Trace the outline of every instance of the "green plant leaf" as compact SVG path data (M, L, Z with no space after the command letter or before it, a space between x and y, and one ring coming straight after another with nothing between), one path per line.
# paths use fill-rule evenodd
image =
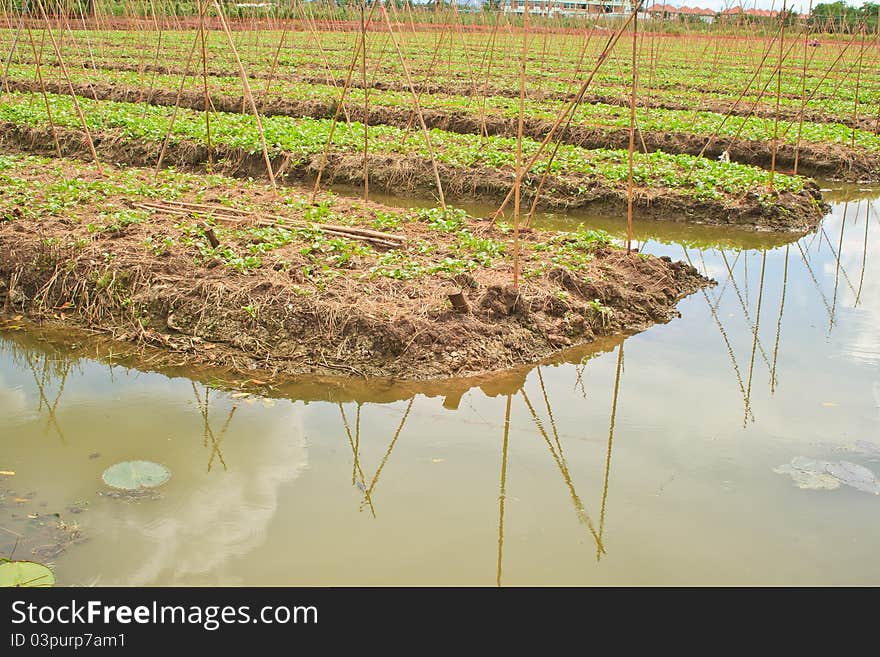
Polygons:
M49 587L55 585L55 577L51 569L41 563L26 561L5 561L0 563L0 587Z
M170 470L164 466L154 462L137 460L139 461L128 461L115 464L106 469L102 476L103 481L110 487L125 490L136 490L144 488L154 488L166 483L171 476Z

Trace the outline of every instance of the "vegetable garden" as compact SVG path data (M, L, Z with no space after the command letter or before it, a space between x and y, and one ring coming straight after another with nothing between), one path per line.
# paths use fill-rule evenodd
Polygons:
M478 372L531 361L563 346L612 332L637 329L670 316L675 300L707 283L691 268L637 253L631 242L633 222L643 218L802 234L815 228L827 209L816 178L859 182L880 180L880 44L866 26L847 35L821 33L822 27L787 15L750 36L748 26L674 34L635 11L603 20L580 21L448 9L441 15L407 3L366 3L339 20L334 9L317 3L291 4L249 14L222 2L160 3L7 2L0 8L0 134L3 192L0 196L0 298L7 307L41 316L55 307L77 307L77 322L113 335L231 367L270 366L279 372L338 371L423 377ZM543 233L530 227L535 212L578 208L618 217L628 228L625 242L574 225L570 233ZM374 192L423 198L422 208L403 212L371 201ZM478 200L498 208L488 216L471 216L454 206Z

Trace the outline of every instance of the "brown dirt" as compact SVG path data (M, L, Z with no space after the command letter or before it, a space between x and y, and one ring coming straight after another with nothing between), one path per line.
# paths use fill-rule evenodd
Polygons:
M735 226L753 230L805 231L813 228L826 212L818 186L809 181L804 193L777 192L772 203L764 203L757 192L718 200L699 200L681 190L635 187L634 206L642 216L663 220ZM628 202L625 183L601 183L584 175L574 174L563 177L548 177L538 205L539 209L565 209L589 207L598 211L624 211ZM385 155L370 157L370 188L396 194L431 196L437 191L430 161L417 155ZM513 186L515 176L513 170L484 167L461 168L439 163L438 167L445 194L449 201L473 200L501 201ZM158 159L160 144L126 139L117 131L91 134L100 160L150 168ZM0 122L0 145L8 149L51 155L55 153L50 129ZM262 155L247 153L240 149L214 148L214 172L237 177L267 177ZM329 153L322 179L325 183L363 184L363 163L361 155ZM271 157L277 182L285 183L313 180L320 168L321 160L319 154L304 163L285 153ZM163 165L181 170L203 171L207 160L207 149L200 144L182 141L168 146ZM80 130L58 129L57 135L64 156L89 159L91 154ZM523 203L531 202L541 177L531 174L523 179Z
M179 240L159 255L144 244L180 233L178 217L155 214L150 220L118 230L93 229L103 221L96 208L82 203L60 215L29 219L9 208L0 218L0 307L8 315L22 314L34 320L85 329L138 345L148 345L176 355L181 363L221 367L257 376L287 376L307 373L387 376L414 379L477 375L535 362L569 346L591 342L598 337L638 331L676 316L675 302L710 282L687 264L600 247L582 268L572 270L549 262L552 252L530 248L545 243L551 235L527 230L522 233L524 271L536 271L516 289L511 287L511 257L499 258L492 265L455 276L435 274L409 280L369 276L373 256L357 256L328 275L304 275L303 241L265 253L261 267L238 273L215 259L203 259L196 247ZM407 238L407 261L438 263L450 256L457 233L437 232L420 221L407 221L395 232ZM278 213L278 201L267 187L232 185L184 197L208 202L222 194L246 200L259 218L264 208ZM388 209L375 204L336 199L335 212L360 222ZM468 226L474 235L509 243L511 238L488 222L474 221ZM64 178L100 179L94 168L66 162ZM217 229L225 245L244 252L253 239ZM472 310L465 315L453 312L446 295L462 290ZM101 212L128 206L135 198L110 196L101 200ZM38 195L55 174L33 171L34 188ZM436 244L436 252L425 256L418 243ZM151 180L151 171L142 171L144 181Z

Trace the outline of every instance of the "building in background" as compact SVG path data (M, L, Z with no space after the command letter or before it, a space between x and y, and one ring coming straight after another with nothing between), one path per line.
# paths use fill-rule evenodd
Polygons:
M594 0L527 0L502 0L501 5L503 13L523 15L527 3L529 15L551 16L582 16L595 17L599 15L626 15L632 12L631 0L606 0L602 1Z
M646 12L651 18L663 20L678 19L684 21L701 21L707 23L714 23L717 13L715 10L704 8L681 6L683 7L677 7L667 4L656 4L647 8Z

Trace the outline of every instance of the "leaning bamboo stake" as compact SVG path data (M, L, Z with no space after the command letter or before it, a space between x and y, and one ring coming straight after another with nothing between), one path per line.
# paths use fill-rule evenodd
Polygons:
M270 182L274 190L277 192L277 187L273 170L269 155L261 119L252 94L251 92L247 74L243 66L223 12L218 0L213 0L214 7L218 13L221 25L227 37L228 42L239 70L246 98L252 109L257 125L260 137L263 156Z
M795 148L793 172L794 176L798 174L800 144L801 142L803 125L804 121L806 89L806 79L808 63L808 58L807 53L808 49L809 37L811 31L810 24L806 22L804 31L803 62L801 81L801 103L798 115L798 131L796 139ZM812 4L813 0L810 0L808 14L812 14Z
M563 122L567 120L565 127L562 131L562 135L566 131L574 115L573 110L580 102L602 64L632 20L632 14L609 39L595 64L591 73L581 86L578 92L557 117L552 127L539 146L522 170L517 172L517 180L521 180L527 172L543 154L547 146L553 139ZM513 196L514 190L512 187L493 216L493 221L497 220ZM551 156L545 168L545 176L549 170L553 157ZM560 142L557 140L557 151Z
M488 137L486 125L486 105L488 93L488 89L494 57L495 44L497 35L498 27L500 21L496 17L488 49L488 54L486 72L480 95L481 133L481 147L485 142Z
M46 24L47 30L62 72L65 78L78 116L86 136L87 142L97 170L100 175L103 175L103 169L101 165L95 149L93 140L84 115L79 104L73 85L68 72L66 64L62 56L57 42L53 33L49 19L44 6L42 0L37 0L38 7Z
M776 70L777 86L776 101L774 113L774 130L772 146L771 163L771 168L769 178L769 189L773 192L774 186L774 180L778 147L778 124L781 93L781 88L783 57L783 49L785 33L785 15L787 7L786 0L783 0L783 9L780 15L781 19L777 71Z
M633 10L632 47L632 85L630 105L630 116L628 162L628 189L627 196L628 200L627 215L627 253L631 253L634 189L634 156L636 113L636 102L638 78L637 37L638 37L637 14L639 7L639 3L635 3Z
M529 11L528 0L524 0L523 26L522 49L519 80L520 84L518 121L517 129L516 164L516 180L514 186L514 255L513 284L514 288L518 288L520 262L519 243L520 213L522 170L522 145L524 114L525 86L528 49L528 15Z
M26 27L35 62L37 76L39 81L40 88L45 104L47 115L52 133L53 143L58 157L61 158L62 154L58 140L56 126L52 117L51 106L48 98L44 81L42 74L41 57L38 52L35 44L30 26L28 24Z
M366 35L365 4L363 1L360 8L361 26L361 73L364 97L364 110L363 115L364 137L363 172L364 192L364 200L369 201L369 158L368 154L369 142L369 89L367 84L366 63L366 52L367 46Z
M282 50L287 33L287 25L285 24L278 44L275 50L272 64L260 102L260 110L264 111L267 98L277 70L280 54Z
M853 118L851 132L851 148L855 148L855 141L858 122L858 116L861 86L862 66L864 57L866 33L866 25L862 24L861 45L858 60L858 65L855 90L855 99L853 111Z
M167 148L169 144L181 102L182 95L189 73L193 57L200 40L200 34L197 33L192 45L180 83L173 111L169 123L165 138L164 138L156 164L154 174L154 179L158 178Z
M412 94L414 104L426 141L431 161L440 203L443 210L447 210L438 168L431 141L430 134L425 123L423 114L418 101L418 96L407 65L399 44L394 33L392 26L384 5L380 2L380 7L387 26L391 35L391 39L396 49L409 86Z
M333 137L340 113L345 104L345 98L350 88L354 69L357 63L360 53L360 41L357 46L350 62L341 95L331 122L327 140L324 147L321 160L313 188L311 200L312 204L316 201L321 181L322 176L327 160L329 151L333 141ZM371 8L368 20L371 20L378 2L374 2Z
M22 13L19 24L13 39L7 59L5 63L3 77L3 82L5 90L5 96L8 97L11 92L8 83L8 73L18 42L21 30L25 22L24 13Z
M201 62L202 66L202 78L204 98L204 112L206 132L207 161L206 166L206 171L211 174L213 167L212 156L211 133L210 108L211 104L208 83L207 60L207 28L205 18L208 6L208 0L200 1L199 32Z

